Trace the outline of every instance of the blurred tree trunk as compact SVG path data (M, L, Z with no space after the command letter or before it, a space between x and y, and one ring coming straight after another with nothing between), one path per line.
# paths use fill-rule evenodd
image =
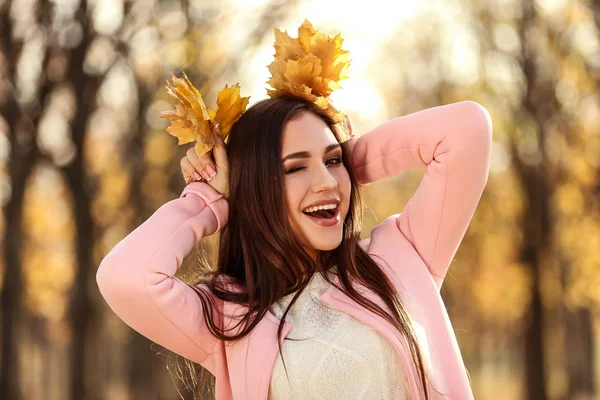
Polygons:
M567 356L566 363L568 382L569 387L567 397L569 399L589 399L594 398L595 390L594 345L593 322L590 310L578 307L572 310L566 310L565 317L566 328L565 347Z
M72 342L70 384L70 398L74 400L92 398L92 393L101 394L92 390L86 391L87 370L86 359L86 340L91 338L91 325L95 318L96 313L92 306L90 290L90 278L93 264L92 257L92 252L94 241L94 225L90 210L90 195L87 191L85 185L84 161L82 151L85 126L85 117L78 115L84 112L79 110L73 128L73 132L79 132L82 138L78 139L74 138L77 150L77 154L71 164L63 168L70 189L73 196L76 227L76 271L72 290L69 313L72 331ZM81 98L78 102L80 108L85 108ZM94 95L88 100L93 102ZM88 82L88 87L94 85ZM90 93L86 90L82 91Z
M89 386L93 382L87 368L86 341L93 340L91 328L97 314L92 306L90 287L93 283L91 279L93 266L94 224L91 211L91 187L86 179L84 146L87 133L87 121L95 106L97 91L101 81L100 77L87 75L84 70L85 57L92 39L92 30L89 22L87 1L83 0L76 14L76 20L82 25L82 40L71 52L68 76L72 84L77 109L71 127L71 137L76 151L73 161L61 168L73 198L74 218L76 229L76 267L69 307L69 316L72 332L71 362L70 369L70 391L69 395L72 400L89 399L101 396L101 391Z
M18 342L15 333L21 321L21 295L23 283L21 274L22 268L21 250L23 237L22 224L23 200L27 181L32 171L37 156L37 152L29 141L21 142L20 139L27 135L25 126L19 125L20 119L17 105L15 99L10 96L2 106L1 112L7 122L9 138L10 156L8 163L8 173L10 181L11 196L4 208L5 224L5 232L11 233L4 235L4 266L3 288L0 300L0 307L2 311L1 333L2 337L2 367L0 381L0 393L11 399L19 399L19 377Z
M22 306L20 298L23 286L22 273L22 259L21 252L23 237L22 225L23 209L23 201L27 182L39 157L39 153L35 137L38 113L29 113L34 119L25 118L16 97L16 70L23 43L15 43L12 39L13 24L10 17L11 1L6 1L0 7L0 50L2 54L1 62L5 62L8 87L0 98L0 113L7 124L9 148L8 173L10 184L10 198L3 209L5 220L5 232L3 244L4 267L3 288L0 298L1 320L1 352L0 393L8 399L19 399L21 395L19 388L19 363L18 352L19 342L16 333L21 323ZM46 99L48 92L47 87L43 87L40 96L42 103Z
M525 190L528 202L527 215L523 215L522 227L524 234L524 241L521 253L521 261L530 268L531 278L531 302L529 312L529 325L526 329L525 336L525 375L528 400L547 400L547 396L545 384L545 367L546 359L544 353L544 337L543 333L544 323L544 311L542 302L541 275L543 267L543 254L547 249L546 245L549 233L546 229L549 222L549 212L547 196L549 195L549 189L543 173L535 168L521 175L523 189Z
M563 311L565 332L564 342L565 354L565 364L568 386L566 399L582 399L595 398L596 389L595 378L595 355L593 315L589 308L579 305L565 306ZM569 146L580 152L584 151L588 144L583 137L575 132L568 132L566 139ZM561 280L565 294L568 290L568 277L572 268L572 261L560 256L560 266ZM590 1L590 9L593 15L596 29L600 31L600 0ZM597 203L598 195L598 190L590 190L584 187L585 196L589 199L585 202L591 204ZM565 171L561 170L560 183L568 183L573 181L572 171ZM572 56L571 49L566 50L558 44L559 40L555 40L558 54L566 58ZM591 66L585 59L587 72L594 76L597 81L600 77L599 70ZM572 130L579 129L566 123L567 129ZM563 32L555 32L554 36L558 38Z
M156 87L150 83L138 81L136 86L138 91L138 109L135 128L127 138L128 142L124 150L124 159L125 165L130 171L130 189L128 202L135 211L129 231L135 229L149 217L152 213L143 195L142 188L145 168L144 149L144 140L147 129L145 118L148 108L152 101ZM129 364L128 378L130 395L132 399L147 399L156 398L160 381L154 375L155 367L158 362L164 367L164 361L154 355L150 350L152 342L142 335L134 333L127 349Z
M21 227L23 198L26 180L31 171L27 167L26 159L31 157L31 154L21 154L22 150L18 148L17 135L18 107L12 88L8 88L5 99L0 99L0 112L7 123L10 152L10 157L8 161L8 174L10 179L11 195L9 200L3 210L6 225L5 232L11 232L11 235L4 235L3 247L4 263L3 289L0 299L0 306L2 319L1 324L2 351L1 360L0 392L12 399L18 399L18 364L15 340L15 329L20 319L20 302L19 295L22 286L20 246L22 239L22 232ZM0 11L1 18L0 31L3 57L7 65L7 75L14 78L18 53L12 46L12 25L9 13L11 4L9 0Z
M569 384L569 398L577 398L577 396L586 395L590 398L595 398L596 394L596 381L595 383L596 372L595 353L596 355L593 315L589 309L579 308L567 314L567 356L568 354L567 364ZM596 30L600 32L600 0L592 0L590 3L590 8L593 14ZM600 176L599 174L598 184L593 192L587 194L596 200L600 198ZM593 74L595 77L596 81L600 81L600 75L598 69Z
M529 324L526 328L524 340L525 348L525 372L526 398L530 400L548 400L545 377L546 361L544 350L544 309L542 299L541 275L544 271L544 264L552 250L550 245L552 228L549 202L552 191L547 165L544 135L544 123L549 116L547 111L554 99L553 88L550 82L539 79L536 63L536 56L533 44L529 41L530 33L535 26L537 16L532 0L522 2L523 12L519 29L522 49L520 61L526 84L521 103L521 109L516 112L517 120L525 123L531 120L535 137L537 149L526 156L520 154L518 140L514 131L511 137L510 148L517 175L525 200L525 212L522 217L523 244L520 253L521 262L529 268L531 279L531 299L529 311ZM524 157L532 157L528 162L523 162Z

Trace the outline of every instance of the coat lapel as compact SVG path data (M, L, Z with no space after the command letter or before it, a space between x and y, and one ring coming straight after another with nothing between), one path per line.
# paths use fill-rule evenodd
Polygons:
M268 399L269 384L279 349L277 343L277 329L281 321L268 310L265 315L249 335L237 342L226 344L225 348L230 380L234 399L257 399L264 400ZM378 315L370 312L358 304L350 297L332 285L321 295L321 300L327 304L353 317L382 334L395 348L406 371L410 390L413 399L418 399L419 392L407 345L397 332L393 325ZM356 283L354 286L357 291L384 309L389 309L379 297L363 286ZM224 303L224 309L225 315L240 316L245 311L244 307L230 303ZM283 326L282 339L288 336L291 329L291 323L285 321ZM333 281L340 287L339 278L335 276ZM242 327L239 327L227 333L231 335ZM232 327L235 321L230 319L228 327Z
M267 399L271 375L279 349L277 343L277 330L281 321L267 310L266 315L259 322L249 335L236 342L226 344L225 349L234 400L251 399ZM228 302L224 307L225 315L240 315L241 309ZM292 325L286 321L283 326L282 339L288 335ZM227 334L232 335L234 330ZM237 327L238 332L242 327Z
M406 342L402 339L393 325L383 318L378 315L367 310L346 294L332 285L328 290L321 295L321 300L328 304L353 317L382 334L394 347L405 369L412 398L416 400L419 392L408 348ZM362 295L387 311L388 307L380 298L365 287L357 283L353 283L354 288ZM336 275L334 282L339 286L340 284L339 280Z

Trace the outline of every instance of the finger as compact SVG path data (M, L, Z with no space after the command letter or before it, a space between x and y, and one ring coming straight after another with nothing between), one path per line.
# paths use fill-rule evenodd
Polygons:
M218 130L219 126L220 125L217 125L217 129L213 129L212 132L214 137L215 143L215 147L222 148L224 148L226 145L223 138L222 137Z
M213 131L213 135L215 139L215 146L213 152L215 163L218 170L226 172L228 169L227 151L225 142L221 136L217 131Z
M216 175L216 169L215 164L211 158L212 151L206 153L199 157L198 157L196 153L195 148L188 149L189 158L191 163L194 167L199 175L206 180L209 181Z
M210 152L203 154L200 158L196 153L195 147L190 147L192 148L188 149L186 154L191 164L195 169L197 171L201 174L204 169L205 169L207 165L211 164L212 162L210 158Z
M187 184L188 182L192 180L198 180L202 177L201 176L194 166L193 166L188 157L183 157L180 163L183 177Z

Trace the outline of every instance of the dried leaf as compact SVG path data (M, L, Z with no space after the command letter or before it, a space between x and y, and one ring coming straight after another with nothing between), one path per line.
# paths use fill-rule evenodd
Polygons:
M217 111L208 110L199 92L191 83L184 72L182 78L172 77L174 85L167 82L167 92L180 103L175 105L175 109L161 112L160 117L170 120L170 126L166 127L167 132L178 138L178 145L197 141L195 148L199 156L211 150L215 143L212 131L216 129L224 140L229 133L232 126L240 117L245 110L250 97L240 97L240 88L237 84L228 89L227 85L218 95L217 106Z
M287 59L296 59L301 57L307 53L304 52L297 39L292 38L285 32L275 29L275 41L274 45L276 52L276 58Z
M229 88L227 85L218 93L217 106L217 110L211 118L214 122L218 124L220 135L224 138L228 135L233 125L240 117L245 110L249 102L249 97L240 97L240 84L236 84Z
M303 24L298 28L298 39L293 39L286 33L275 29L275 58L269 66L271 77L267 83L273 88L266 91L270 97L279 97L287 94L303 98L312 102L325 111L336 123L345 120L344 114L337 111L330 102L329 97L332 92L340 88L339 81L347 78L347 74L350 63L349 53L341 48L343 40L339 34L332 38L316 30L309 21L305 20Z

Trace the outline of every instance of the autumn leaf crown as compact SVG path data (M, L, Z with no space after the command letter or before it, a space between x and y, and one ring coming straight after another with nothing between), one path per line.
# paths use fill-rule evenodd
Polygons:
M337 123L345 120L345 115L334 108L329 97L332 92L340 88L339 81L346 79L350 63L349 52L342 49L343 38L338 33L335 37L330 37L314 29L310 21L306 20L298 29L298 39L292 38L285 32L275 29L275 41L274 46L276 51L274 61L268 66L272 76L267 83L273 88L266 90L270 97L278 97L284 95L292 95L309 100L323 110Z
M272 75L267 83L272 87L266 91L270 97L294 96L308 100L326 113L336 124L345 121L345 116L333 106L329 97L332 92L340 87L339 81L346 79L350 62L348 51L341 49L343 40L339 34L330 37L314 29L309 21L305 20L298 30L298 38L292 38L285 32L275 29L275 54L273 62L268 67ZM212 130L216 130L225 140L233 125L245 111L250 97L241 97L239 84L224 88L218 94L216 111L207 109L199 92L191 83L184 72L182 78L172 76L173 84L167 82L166 91L178 101L173 110L161 112L161 117L169 120L170 124L165 131L178 138L178 145L196 141L196 153L201 155L211 150L214 145ZM345 142L349 136L338 138Z

